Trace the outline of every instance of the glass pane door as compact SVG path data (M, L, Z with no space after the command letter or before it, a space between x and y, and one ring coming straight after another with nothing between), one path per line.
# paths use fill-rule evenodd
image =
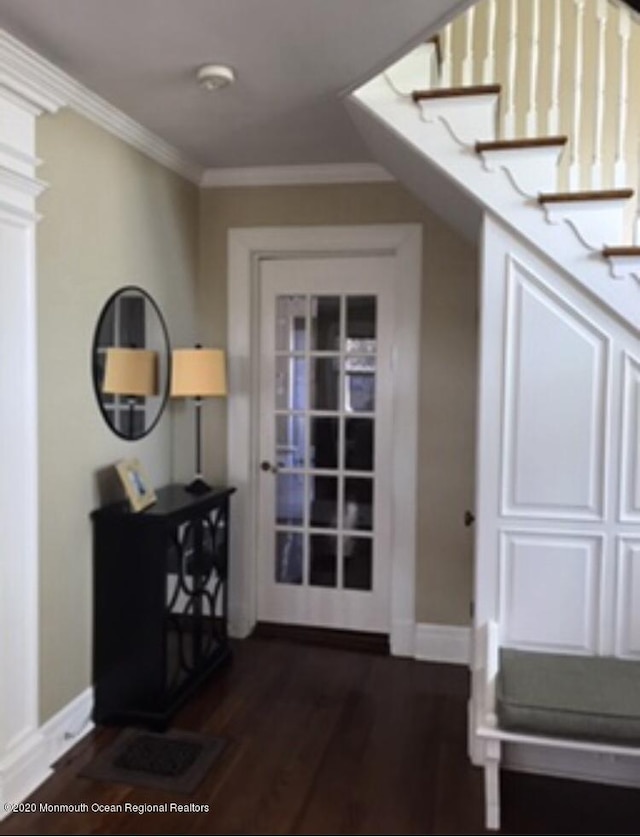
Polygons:
M271 453L277 465L275 517L276 545L273 572L277 584L306 585L339 589L372 590L372 574L375 478L374 471L374 433L376 397L377 299L370 295L278 295L276 297L275 348L275 448Z
M341 260L339 272L329 278L323 274L336 264L298 262L267 266L262 311L261 425L261 552L262 618L277 621L350 627L366 626L382 620L364 615L368 608L378 611L388 590L384 589L385 569L381 564L379 542L384 539L388 501L384 496L384 471L389 469L384 438L389 435L390 421L381 386L381 358L388 379L390 343L384 321L381 288L388 288L387 276L373 276L367 259Z

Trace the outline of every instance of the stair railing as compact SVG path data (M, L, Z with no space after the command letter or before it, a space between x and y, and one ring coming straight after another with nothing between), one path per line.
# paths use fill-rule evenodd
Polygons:
M483 0L448 25L440 34L441 66L436 86L449 87L496 83L502 86L501 108L498 136L505 139L563 134L569 138L568 149L558 169L558 191L593 191L638 184L640 144L640 98L629 96L629 79L640 77L640 19L623 3L599 0ZM638 204L629 210L628 225L632 231Z

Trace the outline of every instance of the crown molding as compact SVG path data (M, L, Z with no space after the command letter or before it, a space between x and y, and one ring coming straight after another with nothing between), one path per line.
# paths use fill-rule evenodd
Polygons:
M358 183L390 182L396 179L381 166L374 163L348 163L346 164L327 164L234 168L210 168L205 171L199 184L204 188L241 187L258 187L265 186Z
M18 40L4 30L0 30L0 90L30 106L37 113L54 113L63 107L68 107L157 162L204 188L240 187L391 182L396 179L376 163L352 163L205 169L187 158L181 152Z
M4 30L0 30L0 85L29 103L40 112L54 113L60 108L66 106L162 165L196 183L200 183L203 173L202 167L192 162L174 147L93 92L69 75L23 44Z

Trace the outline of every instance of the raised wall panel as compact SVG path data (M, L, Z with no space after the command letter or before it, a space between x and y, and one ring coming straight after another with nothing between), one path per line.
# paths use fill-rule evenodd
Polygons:
M640 362L624 352L623 395L623 407L621 437L621 483L619 495L620 501L619 517L621 521L640 523Z
M617 620L616 631L616 655L620 656L640 658L640 537L628 538L623 537L618 540L616 583Z
M596 653L599 637L600 599L603 577L603 540L599 535L585 536L575 534L524 532L504 532L501 539L499 576L500 598L500 622L502 630L502 644L508 646L571 653Z
M549 289L525 266L511 257L508 261L508 299L506 325L503 419L504 432L502 464L502 514L528 517L574 519L602 519L604 510L605 439L609 377L609 340L596 326Z

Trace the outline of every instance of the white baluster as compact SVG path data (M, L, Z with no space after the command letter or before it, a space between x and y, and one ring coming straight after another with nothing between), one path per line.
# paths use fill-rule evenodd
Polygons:
M620 63L617 117L616 155L614 173L615 186L626 185L627 164L626 153L626 140L629 104L628 90L629 86L629 46L631 31L631 19L629 7L621 5L618 10L619 63Z
M571 145L571 159L569 169L569 185L572 190L580 189L580 154L582 145L581 136L582 87L583 83L584 20L584 10L585 0L574 0L575 10L575 41L574 90Z
M547 131L549 135L555 135L559 133L560 115L560 79L561 57L562 21L560 0L553 0L552 44L550 86L550 103L547 116Z
M531 0L531 22L529 52L529 76L528 105L525 126L526 135L532 137L537 135L538 129L538 113L537 102L540 36L540 0Z
M486 49L485 56L483 60L482 80L485 85L495 81L495 45L496 23L496 0L487 0L486 7L486 41L485 45Z
M462 86L469 86L473 84L474 51L475 11L475 7L472 6L467 12L464 18L465 46L465 50L462 65Z
M441 87L447 88L451 86L452 80L452 24L447 24L441 32L441 72L440 70Z
M605 128L604 120L605 94L607 68L606 51L606 35L608 0L597 0L596 8L597 28L596 57L596 95L593 130L593 146L591 172L591 188L597 189L602 188L603 141Z
M518 0L509 0L509 21L507 67L506 111L504 121L504 134L506 138L513 138L515 134L516 122L515 99L517 64L518 28Z

